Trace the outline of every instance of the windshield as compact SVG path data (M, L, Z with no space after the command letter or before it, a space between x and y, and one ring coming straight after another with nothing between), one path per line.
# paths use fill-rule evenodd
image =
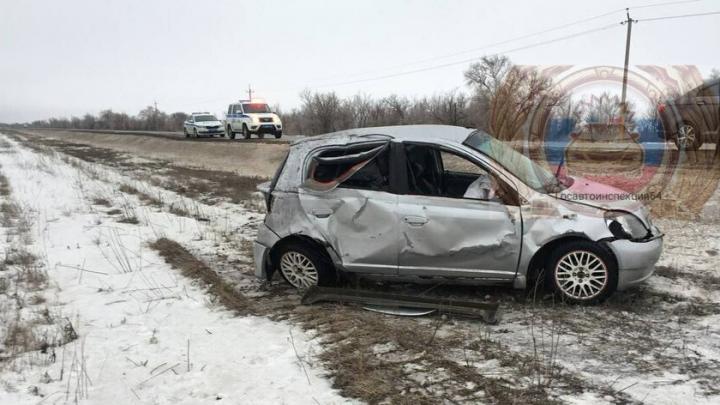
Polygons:
M199 115L194 117L195 122L196 122L217 121L219 120L214 116L212 115Z
M536 191L543 193L556 193L561 191L571 185L571 179L558 178L551 172L509 146L486 133L478 130L472 133L463 143L465 145L489 157L498 163L510 172L522 182Z
M263 103L246 103L248 104L243 104L243 109L245 113L270 113L271 111L268 105Z

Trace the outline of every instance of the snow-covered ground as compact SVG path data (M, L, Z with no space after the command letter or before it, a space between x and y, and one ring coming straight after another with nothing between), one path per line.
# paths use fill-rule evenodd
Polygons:
M122 194L108 184L108 180L120 183L127 181L119 175L100 170L93 175L54 156L35 153L8 140L0 158L0 170L9 180L12 196L32 217L31 244L26 247L39 258L48 275L50 285L41 292L51 313L71 321L79 338L44 354L29 353L0 364L0 404L78 403L128 404L132 403L171 404L225 403L242 404L318 403L327 404L348 402L334 391L311 355L318 345L300 329L288 323L271 321L263 317L239 316L211 304L205 291L170 267L146 244L162 236L178 241L201 240L214 233L204 222L141 205L136 196ZM222 225L240 237L253 214L237 207ZM92 204L101 197L130 210L140 223L118 223L118 216L108 214L109 208ZM217 208L198 206L208 216L216 215ZM27 358L45 357L31 366ZM180 198L166 193L165 198Z

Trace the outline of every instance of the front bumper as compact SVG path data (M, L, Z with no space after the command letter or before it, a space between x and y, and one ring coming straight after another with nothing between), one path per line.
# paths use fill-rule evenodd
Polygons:
M198 134L217 134L224 133L224 129L223 127L215 128L212 129L199 127L197 129Z
M250 131L254 133L275 133L282 132L282 125L275 123L263 123L257 124L253 123L255 124L250 125Z
M608 243L616 258L618 263L618 290L623 290L641 283L650 277L654 272L656 263L661 255L663 243L663 237L659 236L644 242L635 242L627 240L616 240Z

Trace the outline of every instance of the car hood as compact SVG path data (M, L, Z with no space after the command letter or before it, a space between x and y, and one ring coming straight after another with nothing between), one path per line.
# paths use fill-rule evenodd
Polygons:
M279 119L279 118L276 114L272 113L253 113L251 114L247 114L254 117L263 118L274 118Z
M573 182L571 186L561 192L556 194L557 197L567 201L580 203L607 210L622 210L632 212L636 212L643 208L643 204L634 197L634 195L618 188L581 177L573 177Z
M222 126L222 123L219 121L202 121L204 122L199 122L195 124L198 126L206 127L211 126Z

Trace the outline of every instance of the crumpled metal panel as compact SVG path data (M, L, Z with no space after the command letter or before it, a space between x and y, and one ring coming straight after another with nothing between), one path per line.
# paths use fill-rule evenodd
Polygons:
M399 212L401 217L400 230L402 236L399 257L399 274L404 275L423 275L470 276L509 279L515 276L521 245L521 227L520 212L517 207L511 207L495 202L460 199L431 198L419 196L400 196Z
M340 257L346 270L355 271L392 274L396 273L398 244L397 218L395 211L398 196L384 192L339 188L325 193L317 193L301 189L299 193L299 200L302 207L315 231L322 235L322 238L330 244Z

